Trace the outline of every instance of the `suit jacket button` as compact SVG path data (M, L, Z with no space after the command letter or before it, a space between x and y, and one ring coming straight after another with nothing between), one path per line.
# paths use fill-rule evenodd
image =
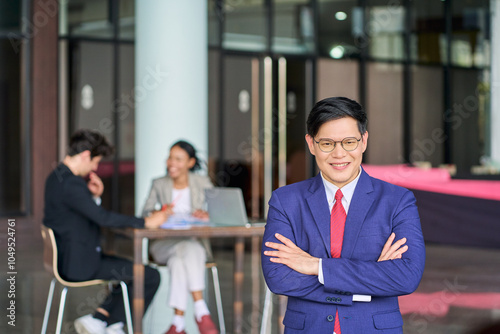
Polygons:
M101 247L99 246L97 246L96 249L97 252L101 252Z
M330 322L334 321L334 316L332 315L328 315L327 318L328 321Z
M342 298L337 298L337 302L342 302Z
M331 301L331 298L330 297L326 297L326 301L329 302Z

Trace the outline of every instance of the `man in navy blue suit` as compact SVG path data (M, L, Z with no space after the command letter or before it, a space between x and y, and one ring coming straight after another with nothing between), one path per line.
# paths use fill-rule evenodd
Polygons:
M68 281L82 281L95 279L122 280L127 282L129 296L132 298L133 263L127 259L103 254L101 248L101 227L118 227L157 228L167 219L166 214L161 211L143 219L116 213L106 210L100 206L100 198L104 189L103 183L95 172L102 158L112 154L113 149L104 136L95 131L83 129L78 131L71 137L68 154L47 178L45 192L44 225L53 229L58 249L58 269L61 276ZM124 333L125 313L121 290L118 286L98 308L94 314L85 315L75 320L75 328L78 333L105 334L115 334ZM144 305L147 309L160 283L159 273L153 268L146 266L144 283L145 295ZM83 178L89 177L88 182Z
M368 138L366 113L357 102L343 97L332 97L318 102L308 115L306 140L310 151L315 157L320 173L313 178L277 189L270 198L268 217L263 243L262 266L267 284L272 292L288 296L287 310L283 322L286 333L353 334L382 333L403 333L403 323L398 303L398 296L412 293L418 286L423 273L425 261L425 249L418 212L413 194L408 190L371 177L361 168L362 156L367 147Z

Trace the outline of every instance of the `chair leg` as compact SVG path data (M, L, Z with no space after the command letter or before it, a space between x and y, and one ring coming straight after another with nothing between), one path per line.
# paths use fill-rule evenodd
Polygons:
M266 286L265 302L264 303L262 321L260 334L267 334L267 328L269 321L269 319L272 315L272 294L268 287Z
M56 332L54 333L59 334L61 334L62 327L62 323L64 311L65 304L66 298L67 293L68 289L67 287L64 287L61 293L59 310L58 314Z
M50 314L50 311L52 303L54 290L56 279L52 278L50 286L47 301L43 321L41 332L41 334L46 334L47 327Z
M218 270L216 266L212 266L211 268L212 274L212 278L213 282L217 308L218 316L219 320L220 334L226 334L224 315L223 316L223 311L221 295L219 280L218 274Z
M130 304L127 287L126 283L124 281L120 281L120 287L121 285L123 299L125 312L127 325L127 330L129 334L133 334L133 328L131 315Z

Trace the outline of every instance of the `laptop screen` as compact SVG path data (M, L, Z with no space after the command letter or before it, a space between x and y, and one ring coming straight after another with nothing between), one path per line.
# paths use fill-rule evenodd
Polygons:
M240 226L248 224L248 218L245 207L242 192L240 188L226 187L217 187L213 188L205 189L205 196L211 225L220 226Z

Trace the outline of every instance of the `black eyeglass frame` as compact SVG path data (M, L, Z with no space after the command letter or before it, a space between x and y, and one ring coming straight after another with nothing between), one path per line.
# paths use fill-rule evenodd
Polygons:
M313 138L312 138L315 143L317 143L320 150L325 153L330 153L335 150L336 144L339 143L340 143L342 147L345 151L350 152L356 150L359 145L360 140L361 142L362 137L358 139L354 137L347 137L339 141L335 141L331 139L324 138L319 141L317 141ZM344 146L344 141L350 139L352 139L357 141L357 143L356 147L350 150L347 150ZM330 151L326 151L321 148L321 145L319 145L321 141L327 141L331 143L333 143L333 147Z

